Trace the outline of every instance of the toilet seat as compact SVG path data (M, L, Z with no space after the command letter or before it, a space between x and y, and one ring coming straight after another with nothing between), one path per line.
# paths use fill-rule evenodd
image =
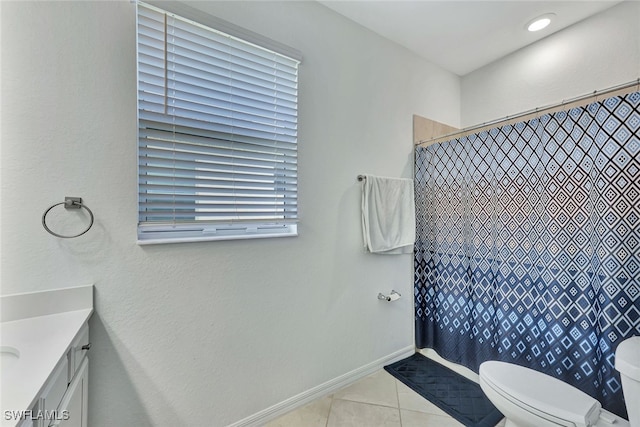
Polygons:
M585 393L555 378L528 368L508 363L496 361L490 361L482 364L480 368L480 378L496 392L513 404L535 415L559 425L586 427L596 424L601 410L601 404Z

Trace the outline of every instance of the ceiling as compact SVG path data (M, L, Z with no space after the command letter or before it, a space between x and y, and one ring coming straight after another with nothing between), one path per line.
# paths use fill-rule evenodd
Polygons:
M584 0L562 1L555 0L525 1L516 0L506 1L484 0L413 0L361 0L355 1L333 0L319 0L322 4L382 36L405 47L426 59L458 75L462 76L564 28L615 5L622 0ZM547 13L555 13L555 18L546 29L533 33L526 30L525 25L534 18Z

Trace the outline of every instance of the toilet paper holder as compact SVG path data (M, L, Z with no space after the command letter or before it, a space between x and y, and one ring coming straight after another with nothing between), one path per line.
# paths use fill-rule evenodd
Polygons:
M389 295L385 295L381 293L379 293L377 298L380 300L390 301L394 301L400 298L401 294L394 290L393 289Z

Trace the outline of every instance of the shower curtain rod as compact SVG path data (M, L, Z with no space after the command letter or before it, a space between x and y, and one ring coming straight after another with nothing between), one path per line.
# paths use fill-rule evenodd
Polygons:
M594 97L626 89L637 85L640 92L640 76L638 79L625 83L600 90L597 90L591 93L563 100L558 103L532 109L513 115L509 115L502 118L465 128L448 134L419 141L415 146L420 146L427 143L434 143L440 141L446 141L452 139L453 136L471 133L473 131L495 125L499 123L506 122L533 114L537 114L560 107L565 107L571 104Z

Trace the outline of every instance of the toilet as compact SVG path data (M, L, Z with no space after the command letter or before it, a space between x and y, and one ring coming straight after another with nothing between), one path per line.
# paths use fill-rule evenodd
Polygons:
M558 379L534 370L513 364L497 361L488 361L481 364L479 374L481 388L494 405L507 418L506 427L640 427L640 335L628 339L619 344L616 351L615 368L620 372L629 421L603 409L598 401L580 390Z

